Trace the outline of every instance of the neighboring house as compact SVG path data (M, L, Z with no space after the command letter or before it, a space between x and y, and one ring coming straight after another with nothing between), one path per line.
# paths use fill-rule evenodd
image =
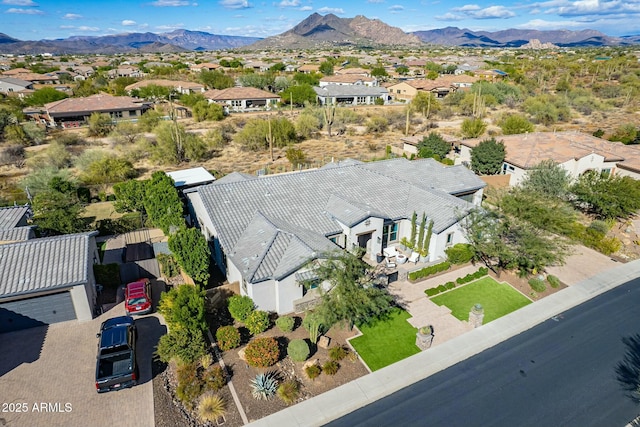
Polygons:
M319 64L305 64L299 67L298 67L297 71L301 73L308 74L319 72Z
M179 190L183 190L197 186L209 184L215 181L215 177L208 172L204 167L197 167L193 168L185 169L164 173L173 179L175 188Z
M274 64L272 63L268 63L260 61L248 61L248 62L244 64L243 68L246 69L251 69L258 72L265 72L269 70Z
M439 99L462 88L469 88L479 78L465 75L443 75L434 80L426 79L419 79L403 81L388 87L390 93L393 98L398 100L411 101L419 91L434 93Z
M496 81L501 80L508 75L506 72L495 69L490 70L474 70L473 74L480 79L485 80L492 82Z
M374 86L378 86L378 82L376 78L355 74L344 74L342 75L335 75L322 77L319 81L319 86L322 87L329 85L357 85Z
M208 71L213 71L218 69L221 67L219 64L211 63L202 63L198 64L195 64L190 66L190 70L193 71L197 72Z
M77 66L72 68L72 71L77 74L76 75L84 77L84 78L92 76L95 72L94 68L90 66L81 65L83 66Z
M106 94L98 94L87 97L75 98L69 98L45 104L45 119L48 125L52 126L73 127L77 127L84 124L94 112L106 114L110 115L114 120L118 120L122 119L127 120L135 119L142 115L150 107L148 103L144 103L134 98L126 96L114 96Z
M109 78L128 77L138 78L143 77L144 73L140 71L140 69L136 67L128 67L120 67L113 69L107 71L107 75Z
M92 232L26 240L22 242L0 245L0 329L0 333L71 320L92 320L97 296L96 284L93 272L93 265L99 263L99 255L95 240L96 232Z
M432 159L411 161L399 158L390 160L365 163L351 160L340 163L331 163L319 169L294 173L256 177L236 173L228 175L211 184L185 191L190 212L212 248L212 257L230 282L239 282L242 295L249 295L260 309L286 313L296 310L307 292L300 282L308 270L308 262L325 257L326 252L361 247L366 251L366 257L375 260L376 254L410 236L411 217L414 211L420 216L424 213L434 222L428 257L430 261L445 257L445 248L465 240L458 219L480 202L485 183L463 166L446 167Z
M366 69L358 67L347 68L345 67L343 68L339 68L335 70L334 69L334 74L337 75L346 75L370 77L371 75L371 70Z
M389 98L387 88L376 86L354 85L339 85L333 84L320 87L314 87L319 103L323 105L332 104L361 105L368 105L375 104L377 99L381 99L384 104L388 103Z
M593 170L619 176L630 176L636 179L640 179L640 147L609 141L576 131L567 131L563 132L538 132L525 134L509 135L496 137L496 141L502 141L506 149L506 156L501 173L510 175L510 185L517 185L525 178L528 171L544 160L553 160L565 169L573 179L588 171ZM482 138L464 140L460 141L460 156L456 159L456 163L471 163L471 150L481 142Z
M0 93L7 94L18 94L25 91L32 91L34 88L32 82L13 77L0 77Z
M270 92L255 88L249 87L234 87L220 90L213 89L202 93L210 102L221 104L231 111L241 111L259 109L268 109L277 104L280 100L279 96Z
M16 206L0 208L0 244L15 243L13 242L23 241L35 238L34 226L28 225L28 220L31 215L31 211L28 205Z
M56 74L53 73L49 74L42 74L29 72L27 73L20 73L14 74L11 76L35 84L45 85L49 85L60 84L60 77Z
M153 85L171 88L178 93L182 94L201 93L205 91L205 86L199 83L184 81L178 81L162 79L150 79L146 80L143 80L132 84L125 87L125 91L130 94L134 90Z

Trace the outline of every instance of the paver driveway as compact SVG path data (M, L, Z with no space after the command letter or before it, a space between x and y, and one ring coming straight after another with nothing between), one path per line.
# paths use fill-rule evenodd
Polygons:
M156 314L137 318L138 336L138 358L141 380L137 387L98 395L95 388L95 362L97 346L96 334L103 320L124 314L123 302L115 307L92 321L80 323L72 321L15 332L0 334L0 394L1 400L0 425L15 427L53 427L58 426L71 427L116 426L149 427L154 425L153 392L151 377L151 360L155 344L166 329L161 323L161 317ZM26 410L18 414L19 409Z

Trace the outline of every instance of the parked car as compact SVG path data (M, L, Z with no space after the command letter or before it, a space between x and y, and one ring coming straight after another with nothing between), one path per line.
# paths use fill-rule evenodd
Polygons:
M127 284L125 288L125 310L128 315L138 315L150 313L152 310L152 300L151 285L149 279L144 278Z
M97 335L98 343L95 386L99 393L131 387L137 384L139 374L136 356L137 329L133 318L129 316L122 316L109 319L102 323L100 331Z

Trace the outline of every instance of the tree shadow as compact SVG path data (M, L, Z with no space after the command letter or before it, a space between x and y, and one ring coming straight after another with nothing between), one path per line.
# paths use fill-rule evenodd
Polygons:
M287 337L283 336L277 336L279 337L275 337L276 341L277 341L279 353L278 360L279 361L283 359L287 356L287 348L289 343L289 339Z
M622 338L622 341L626 348L625 355L622 361L615 366L616 378L622 388L626 392L626 396L636 404L640 403L640 334L636 334L631 336Z

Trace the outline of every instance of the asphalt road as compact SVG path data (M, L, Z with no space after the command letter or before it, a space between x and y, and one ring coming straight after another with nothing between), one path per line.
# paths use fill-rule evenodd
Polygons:
M623 426L640 414L640 407L633 404L624 394L615 378L615 365L624 358L625 347L620 338L640 333L640 279L635 279L537 326L488 350L330 423L329 426L484 426L581 426Z

